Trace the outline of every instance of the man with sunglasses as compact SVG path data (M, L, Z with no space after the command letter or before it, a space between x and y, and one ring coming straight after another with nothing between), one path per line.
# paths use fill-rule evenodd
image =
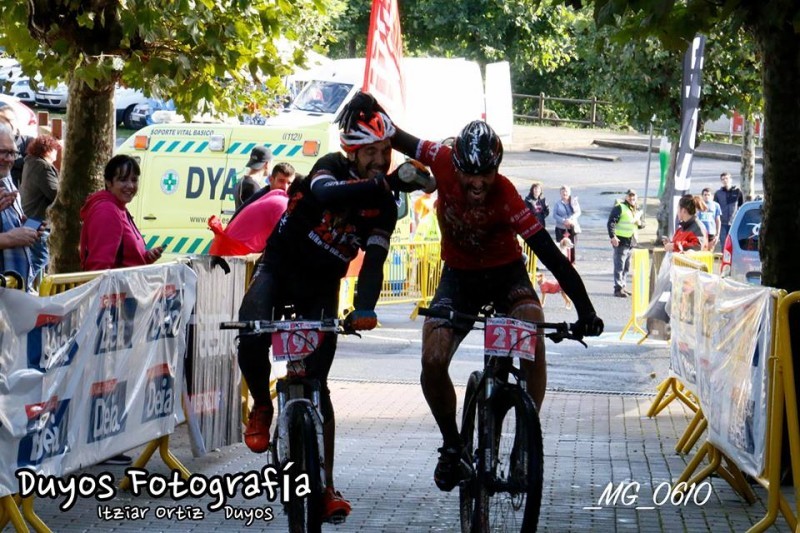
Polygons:
M11 177L11 169L18 154L13 132L7 125L0 123L0 253L0 273L13 271L20 275L27 285L31 275L29 247L33 245L40 237L40 232L36 229L24 226L25 217L22 210L18 191Z

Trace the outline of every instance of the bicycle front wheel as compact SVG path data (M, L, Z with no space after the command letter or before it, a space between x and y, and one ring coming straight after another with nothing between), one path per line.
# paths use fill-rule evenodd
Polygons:
M495 455L491 468L490 482L486 480L485 487L489 491L485 531L507 531L536 532L541 504L543 481L543 449L541 425L535 405L527 392L517 385L504 384L496 392L491 402L495 433Z
M481 487L479 459L481 455L479 448L480 438L480 429L478 404L482 398L481 381L483 373L475 370L471 375L467 384L462 415L461 437L475 474L471 479L459 484L460 513L461 533L481 532L482 519L488 506L488 493Z
M298 497L293 493L285 504L285 511L288 517L289 531L295 533L317 532L321 531L322 493L321 470L318 441L313 416L311 409L307 404L299 402L289 404L287 408L287 419L289 426L288 436L289 440L287 461L294 463L289 471L291 479L295 480L303 473L307 474L310 491L306 496Z

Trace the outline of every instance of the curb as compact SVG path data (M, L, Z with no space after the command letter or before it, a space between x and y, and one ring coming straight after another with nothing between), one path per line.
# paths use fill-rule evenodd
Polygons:
M602 140L595 140L591 143L597 146L647 152L649 146L636 143L618 141ZM697 157L702 157L721 160L738 162L742 160L740 154L732 154L721 152L708 151L700 149L701 150L695 150L694 155ZM763 156L758 156L754 159L757 164L763 164ZM659 152L659 146L653 146L651 151L655 153Z
M621 159L617 156L598 155L579 152L568 152L564 151L540 148L530 148L529 151L532 152L553 154L557 155L582 158L602 161L611 162L616 162Z

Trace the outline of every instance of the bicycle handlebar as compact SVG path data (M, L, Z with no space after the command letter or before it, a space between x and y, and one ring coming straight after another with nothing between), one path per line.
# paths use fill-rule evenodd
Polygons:
M558 323L547 322L538 322L515 318L515 319L535 326L541 330L555 330L549 333L539 333L555 342L559 342L565 339L575 340L586 346L583 340L583 336L576 333L577 323L557 322ZM453 310L421 307L418 310L418 314L423 316L442 319L452 321L465 321L486 323L488 317L484 315L472 315Z
M355 331L351 331L344 328L340 320L332 318L320 320L306 320L302 319L294 320L260 320L238 321L228 321L220 323L220 329L232 329L239 330L242 335L251 335L265 333L273 333L279 331L291 331L301 329L313 330L333 333L343 335L352 335L361 336Z

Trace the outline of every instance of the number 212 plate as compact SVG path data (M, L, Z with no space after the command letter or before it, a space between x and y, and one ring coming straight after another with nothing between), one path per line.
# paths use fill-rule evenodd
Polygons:
M503 357L517 357L531 361L535 361L536 337L537 331L536 326L522 321L511 318L501 317L503 318L488 318L485 327L484 351L490 356Z

